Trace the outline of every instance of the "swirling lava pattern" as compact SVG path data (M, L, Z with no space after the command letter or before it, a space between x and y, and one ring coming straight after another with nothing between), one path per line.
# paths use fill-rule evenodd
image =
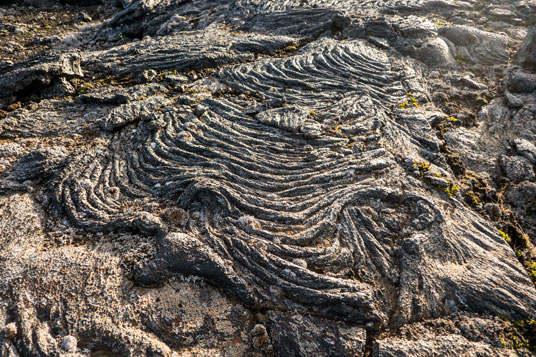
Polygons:
M358 12L364 9L384 10L417 10L427 5L429 1L423 0L362 0L358 1L346 0L307 0L298 2L289 0L271 1L263 2L255 7L257 11L282 11L300 7L303 8L329 8L347 11ZM246 8L254 6L258 2L254 0L245 0L239 1L240 7ZM448 2L436 3L435 6L445 6Z
M296 56L288 59L279 59L268 61L259 61L251 65L236 66L224 69L219 76L223 81L240 90L247 90L257 93L261 93L269 99L278 102L310 106L325 105L341 99L351 94L357 94L369 96L375 105L382 104L397 103L405 96L406 92L400 80L400 75L390 70L390 64L388 58L382 53L360 42L354 42L338 44L331 40L318 40L302 50L308 54Z
M233 89L222 96L208 96L199 103L167 105L115 132L109 146L78 154L54 183L55 203L65 211L75 226L91 231L134 230L159 237L161 250L155 262L159 269L201 275L255 308L284 308L289 300L315 309L318 314L360 323L387 323L396 309L401 322L446 313L453 304L468 310L486 309L489 305L500 306L501 294L484 296L480 288L467 289L465 296L456 289L463 284L463 274L453 274L467 264L490 266L488 251L502 254L501 240L482 224L480 219L464 210L454 218L463 224L444 233L445 212L438 203L411 188L416 180L408 176L395 154L405 150L430 151L388 117L389 107L405 99L407 90L416 90L406 72L396 73L383 53L359 41L336 44L328 39L310 43L295 56L226 67L213 78ZM164 213L179 207L191 213L187 226L180 228ZM528 293L517 289L510 295L510 306L520 312ZM524 274L519 268L499 265L485 269L509 269L513 280ZM504 283L492 276L485 278L490 286Z

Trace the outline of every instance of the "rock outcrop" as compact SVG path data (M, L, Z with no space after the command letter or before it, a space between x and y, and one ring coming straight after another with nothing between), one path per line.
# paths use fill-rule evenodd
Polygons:
M522 46L517 54L517 63L524 67L528 69L536 70L536 26L532 26L534 27L529 31L525 40Z
M69 31L59 30L54 41L39 40L45 50L13 63L10 57L0 58L0 355L156 355L345 356L512 355L534 351L536 331L536 188L536 98L534 29L527 26L536 14L536 7L527 2L470 3L463 1L418 1L272 0L210 1L141 0L104 2L112 17L96 20L86 13L74 15ZM1 10L8 20L33 8L12 6ZM40 8L69 12L73 8L43 3ZM13 36L6 26L4 41Z

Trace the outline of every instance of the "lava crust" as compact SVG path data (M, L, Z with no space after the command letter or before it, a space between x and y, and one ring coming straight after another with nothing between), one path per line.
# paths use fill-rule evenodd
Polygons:
M0 76L0 269L0 355L81 355L332 355L417 356L434 355L531 353L536 343L536 252L533 246L536 232L536 149L531 142L536 138L535 35L528 27L536 6L519 0L487 6L464 1L225 0L221 1L103 1L113 16L95 22L85 11L41 53L13 64L6 56ZM9 22L30 7L0 7ZM61 11L66 7L51 0L31 4Z

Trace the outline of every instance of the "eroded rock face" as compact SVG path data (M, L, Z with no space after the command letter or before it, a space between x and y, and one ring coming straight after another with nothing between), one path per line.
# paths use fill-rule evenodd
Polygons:
M511 69L506 63L526 28L518 24L536 9L511 3L486 7L454 1L378 1L359 4L354 1L139 1L124 6L112 19L68 35L52 54L40 55L12 65L0 76L0 97L4 110L0 123L0 205L2 215L0 300L0 350L7 355L117 353L128 355L377 355L456 355L465 351L486 355L504 355L506 347L524 348L511 340L500 342L511 332L494 315L512 321L531 321L536 315L536 290L527 270L533 262L530 219L534 181L536 98L530 86L530 67ZM502 72L510 91L499 97L498 82L488 74ZM516 329L519 341L531 341L531 324ZM511 23L509 33L495 34L498 20ZM517 57L525 58L531 34ZM435 328L426 334L420 325L431 323Z

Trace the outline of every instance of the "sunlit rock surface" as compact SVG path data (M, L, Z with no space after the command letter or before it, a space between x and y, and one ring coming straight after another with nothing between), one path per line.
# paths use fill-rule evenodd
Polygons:
M510 355L526 353L536 344L536 253L533 247L536 230L536 103L534 37L535 4L518 0L485 4L461 1L198 1L108 1L87 8L67 7L55 1L27 3L68 19L36 30L27 16L36 9L25 6L0 6L2 41L7 48L16 48L17 35L35 36L22 59L10 51L0 54L0 355L104 355L349 356Z

